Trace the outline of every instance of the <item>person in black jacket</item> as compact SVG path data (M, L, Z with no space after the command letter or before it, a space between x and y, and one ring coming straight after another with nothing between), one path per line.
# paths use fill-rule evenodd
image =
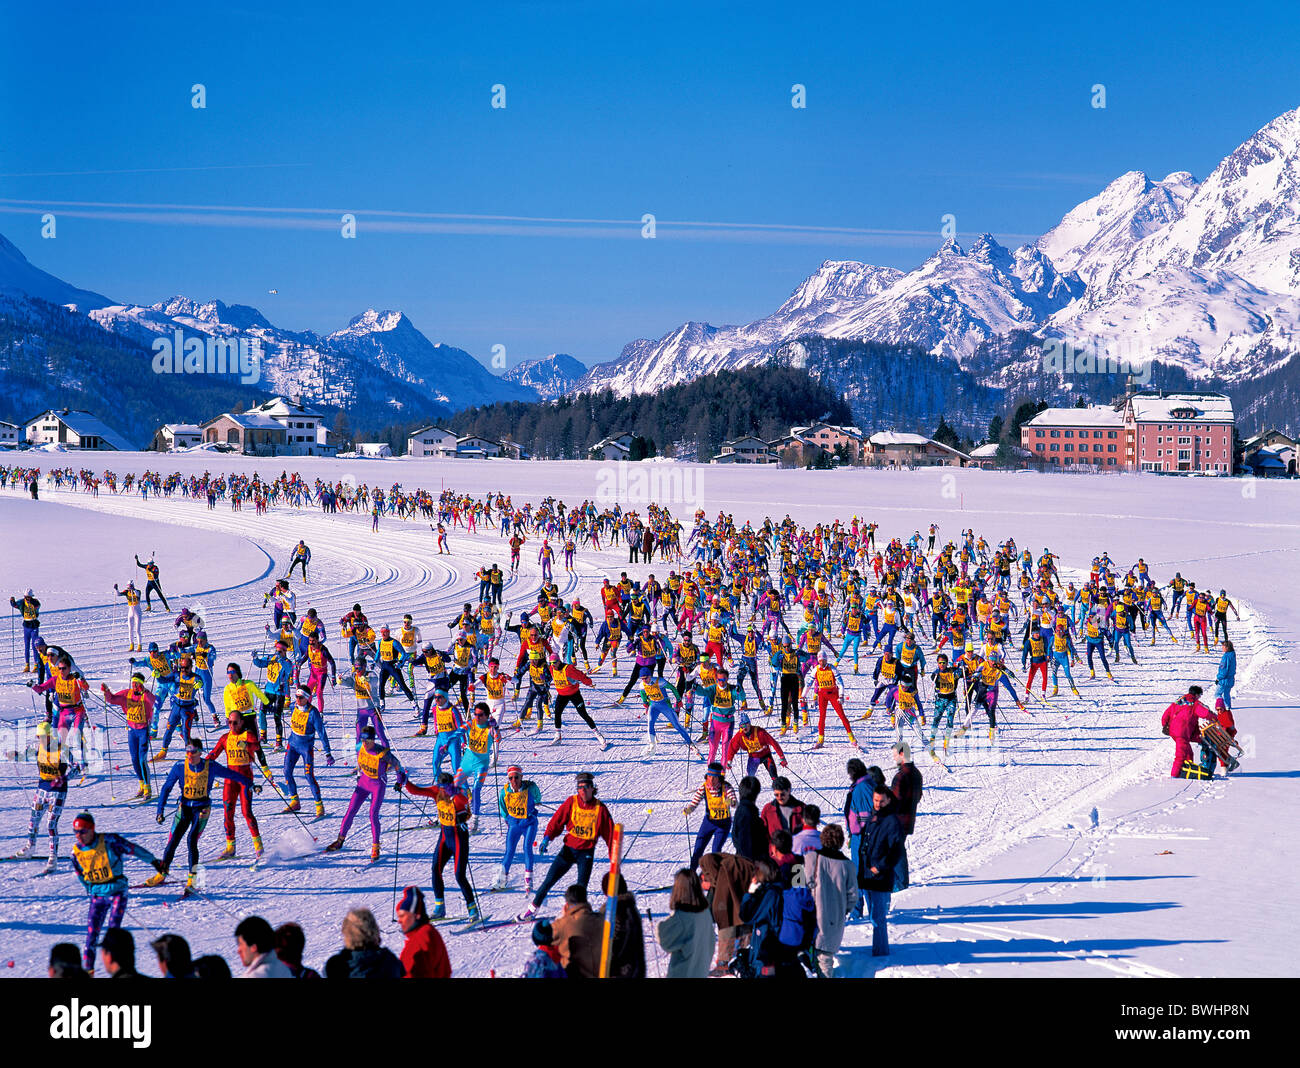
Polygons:
M325 968L325 978L402 978L405 973L399 959L389 950L381 945L381 937L378 925L369 909L352 909L343 922L343 939L345 948L328 959Z
M889 954L887 918L894 885L895 871L903 852L904 835L896 810L897 802L889 788L882 783L876 786L873 795L873 814L863 833L858 880L868 899L868 910L873 926L873 956L885 956Z
M755 776L744 776L737 785L738 801L733 817L731 831L732 843L738 856L752 861L767 860L769 856L769 840L767 830L755 801L762 791L759 781Z
M644 979L646 975L645 945L640 913L635 896L630 892L621 873L618 877L614 925L611 935L610 978L631 978ZM602 882L602 890L608 898L611 890L611 873L606 873Z
M890 787L898 803L898 816L905 839L913 834L915 828L916 814L923 792L923 778L920 771L911 760L911 752L908 743L899 740L891 748L897 768ZM909 886L908 859L905 847L896 871L894 891L901 891Z

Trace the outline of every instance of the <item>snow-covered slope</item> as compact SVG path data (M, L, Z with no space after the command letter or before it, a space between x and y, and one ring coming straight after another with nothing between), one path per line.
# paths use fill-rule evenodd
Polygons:
M1160 267L1183 266L1205 271L1232 271L1260 289L1280 293L1300 292L1300 108L1279 116L1235 149L1213 171L1186 202L1176 218L1137 245L1115 271L1116 279L1131 280L1148 274Z
M1129 255L1138 242L1160 230L1178 215L1198 186L1189 172L1176 172L1155 183L1140 171L1131 171L1119 177L1096 196L1085 201L1066 214L1059 224L1041 237L1036 245L1061 271L1077 273L1091 289L1103 288L1115 266Z
M97 293L77 288L32 265L18 248L0 234L0 294L16 297L31 297L62 305L72 305L81 311L113 304L111 300Z
M568 354L555 353L540 359L524 361L507 371L501 376L504 380L533 389L544 399L551 399L567 394L587 372L586 365Z

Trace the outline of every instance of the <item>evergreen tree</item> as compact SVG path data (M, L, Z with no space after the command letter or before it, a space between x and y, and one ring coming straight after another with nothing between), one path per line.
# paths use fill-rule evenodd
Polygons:
M935 431L931 436L934 441L954 449L961 449L961 443L957 433L947 423L945 419L941 416L939 424Z

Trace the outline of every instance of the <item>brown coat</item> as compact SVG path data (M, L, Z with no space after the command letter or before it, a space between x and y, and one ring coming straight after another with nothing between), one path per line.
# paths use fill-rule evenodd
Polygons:
M561 963L571 978L598 978L604 922L602 917L594 913L589 904L567 906L553 924L554 943L557 948Z
M702 879L711 883L713 888L712 911L715 922L719 928L740 926L740 904L747 891L756 869L753 861L728 853L705 854L701 859L700 868Z

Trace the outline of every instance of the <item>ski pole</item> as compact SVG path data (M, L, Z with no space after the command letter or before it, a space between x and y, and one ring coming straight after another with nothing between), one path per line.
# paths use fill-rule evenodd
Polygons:
M787 771L795 777L798 781L811 790L831 807L831 811L835 811L836 803L832 801L824 794L801 776L791 767L787 765Z
M631 851L632 847L640 834L644 829L649 820L650 816L655 809L651 806L646 809L646 817L641 826L632 836L627 847L623 852L622 857L623 862L626 862L627 858Z
M398 876L400 861L401 811L401 805L403 798L403 792L399 787L397 791L397 813L396 817L397 827L396 843L394 852L393 895L393 902L391 911L395 914L397 898Z

